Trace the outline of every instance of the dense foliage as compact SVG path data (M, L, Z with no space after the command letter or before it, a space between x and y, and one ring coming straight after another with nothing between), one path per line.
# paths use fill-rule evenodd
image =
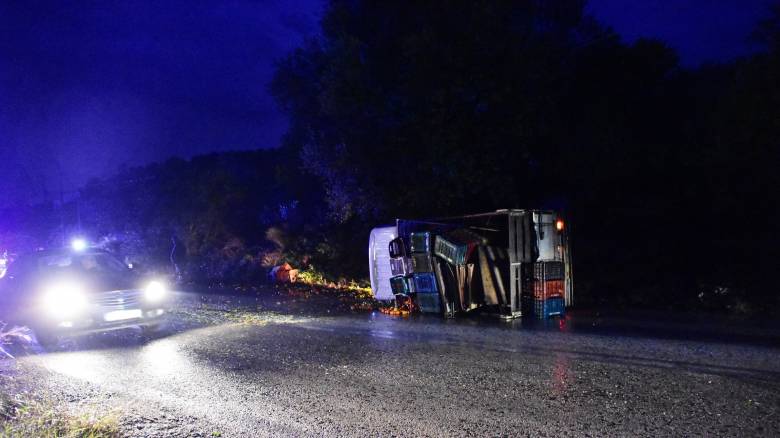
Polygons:
M675 52L658 41L641 40L629 45L583 13L583 2L576 1L472 2L406 4L397 2L332 1L323 22L323 33L281 61L272 89L293 122L284 147L298 151L308 170L324 183L333 220L381 222L397 216L428 217L511 207L552 207L565 211L573 224L578 294L585 301L744 308L778 300L771 278L778 255L777 165L780 130L778 12L758 29L768 51L727 65L707 66L691 72L680 67Z

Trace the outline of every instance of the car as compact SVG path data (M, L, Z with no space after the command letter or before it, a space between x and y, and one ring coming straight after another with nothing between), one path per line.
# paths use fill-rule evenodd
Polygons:
M6 315L1 318L32 329L41 345L50 346L57 343L61 337L96 332L101 332L137 326L148 332L159 330L164 323L170 301L170 294L163 279L145 278L108 251L80 246L69 248L39 251L20 255L8 265L6 274L0 281L0 309Z

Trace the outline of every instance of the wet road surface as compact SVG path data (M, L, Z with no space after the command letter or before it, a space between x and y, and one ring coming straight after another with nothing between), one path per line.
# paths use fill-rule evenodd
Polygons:
M779 436L780 425L780 348L771 342L749 344L691 339L686 340L572 330L573 321L531 328L496 322L442 321L434 317L396 319L378 314L311 316L262 312L244 317L240 311L225 319L215 312L196 308L197 298L182 299L191 310L174 314L170 329L151 339L134 330L91 336L64 344L59 351L27 355L16 360L16 374L33 390L77 411L88 409L119 414L124 432L131 436L237 436L322 435L339 436L394 435L413 436Z

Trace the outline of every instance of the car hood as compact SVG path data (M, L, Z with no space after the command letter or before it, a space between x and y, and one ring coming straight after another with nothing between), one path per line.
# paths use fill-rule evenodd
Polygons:
M124 290L139 289L143 288L142 280L139 275L127 274L107 274L103 273L91 274L79 273L74 274L42 277L39 282L44 289L48 285L62 283L75 283L87 293L94 294L111 291Z
M133 275L92 275L85 278L84 285L91 292L96 293L119 290L138 289L142 288L140 277Z

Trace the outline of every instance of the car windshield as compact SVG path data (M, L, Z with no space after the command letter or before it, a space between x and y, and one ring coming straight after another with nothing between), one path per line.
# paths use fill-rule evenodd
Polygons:
M43 271L72 270L77 270L97 274L119 274L127 271L127 267L115 258L108 254L98 253L86 254L62 254L50 255L39 258L38 263L38 268Z

